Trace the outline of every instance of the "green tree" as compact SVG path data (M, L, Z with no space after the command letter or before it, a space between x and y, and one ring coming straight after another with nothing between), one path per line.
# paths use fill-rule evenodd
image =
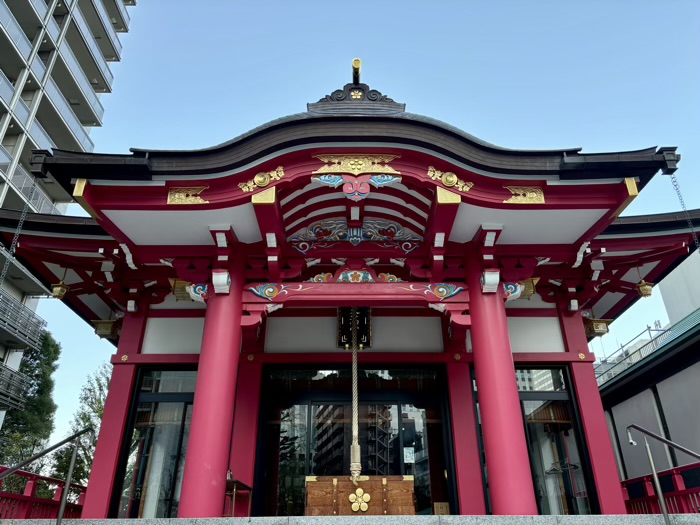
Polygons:
M54 427L54 415L57 407L53 399L54 382L53 374L58 367L57 362L61 352L61 345L46 331L42 338L40 347L36 349L27 349L18 370L30 378L30 384L24 410L8 410L0 434L0 464L13 465L39 451L45 447ZM43 464L39 461L28 466L27 470L39 472Z
M80 396L80 404L73 417L71 424L71 435L87 427L93 428L97 437L104 412L105 402L112 370L112 365L104 362L93 374L88 377L87 382L83 385ZM72 479L72 483L87 484L92 463L95 447L89 435L83 435L78 441L78 453ZM66 446L54 454L51 476L60 479L66 479L73 450L73 446Z

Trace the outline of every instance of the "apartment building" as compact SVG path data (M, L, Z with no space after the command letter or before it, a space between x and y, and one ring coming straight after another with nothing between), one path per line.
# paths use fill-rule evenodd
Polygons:
M0 206L1 210L22 210L27 206L30 213L63 214L72 197L50 178L35 178L28 169L32 151L59 149L87 152L94 150L89 129L101 125L104 112L100 96L111 92L114 78L109 63L121 60L122 45L118 34L128 32L130 18L127 6L135 6L136 0L0 0ZM37 297L51 293L19 263L13 261L0 288L0 428L7 409L21 409L26 393L26 378L17 372L25 349L38 346L46 323L34 313ZM0 245L0 268L10 253Z

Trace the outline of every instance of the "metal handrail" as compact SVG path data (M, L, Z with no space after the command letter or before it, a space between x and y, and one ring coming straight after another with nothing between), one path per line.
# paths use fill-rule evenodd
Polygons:
M620 374L650 355L663 348L696 326L700 320L700 309L697 309L681 320L666 330L661 330L661 333L639 348L630 353L615 356L621 352L617 351L609 356L602 361L595 365L594 369L599 387L603 385L614 377ZM603 365L611 362L611 358L620 359L607 369Z
M645 446L650 466L652 470L652 475L655 489L666 525L671 525L666 504L661 487L659 479L648 442L647 436L651 437L667 446L672 447L680 451L697 459L700 459L700 454L693 451L644 428L635 424L631 424L626 428L629 444L635 447L637 444L632 437L631 433L631 429L635 429L643 434Z
M0 474L0 481L14 473L27 465L40 458L85 434L89 433L91 442L94 442L95 436L94 431L90 426L47 448L5 471ZM69 466L64 489L62 493L56 524L61 525L66 506L68 493L70 490L71 482L77 456L78 448L78 443L75 443Z

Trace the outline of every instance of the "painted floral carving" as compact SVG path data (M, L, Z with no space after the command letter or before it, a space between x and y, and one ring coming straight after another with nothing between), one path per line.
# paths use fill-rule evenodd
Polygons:
M208 284L190 284L185 287L192 300L203 303L207 300Z
M327 248L332 246L337 242L350 242L354 247L364 241L375 242L381 247L388 248L399 248L405 253L409 253L418 247L422 237L396 223L379 219L366 219L361 227L348 228L346 219L329 219L312 224L306 229L291 237L290 241L295 248L303 254L312 248Z
M450 283L432 283L425 285L414 285L412 284L406 289L412 291L422 291L424 295L431 294L438 298L441 301L445 300L458 294L465 289Z
M503 283L504 293L504 297L506 302L513 301L519 299L525 289L525 285L520 282L513 282L509 283Z
M388 185L401 182L401 176L386 174L353 176L353 175L324 174L312 178L313 181L318 182L336 188L342 185L342 189L346 197L354 201L360 201L367 197L371 190L371 186L378 188Z
M371 274L366 270L345 270L340 273L336 282L341 283L368 283L375 282L375 280Z
M278 296L284 294L288 294L291 292L297 292L309 289L303 287L301 284L295 287L274 283L265 283L248 289L257 296L270 301L274 300Z

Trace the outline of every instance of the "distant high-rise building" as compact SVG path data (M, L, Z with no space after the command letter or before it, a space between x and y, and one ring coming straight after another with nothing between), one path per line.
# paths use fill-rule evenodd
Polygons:
M62 214L72 197L50 178L35 178L28 169L33 149L53 150L93 151L93 143L89 135L90 127L101 126L104 110L99 96L112 90L113 76L108 62L120 61L122 47L118 34L128 31L130 19L126 6L136 4L135 0L0 0L0 180L0 205L1 209L22 210L28 204L28 212ZM0 289L0 428L7 409L20 408L24 402L26 379L17 373L25 348L39 346L45 322L35 314L36 297L50 292L18 262L13 262ZM0 245L0 269L10 253Z

